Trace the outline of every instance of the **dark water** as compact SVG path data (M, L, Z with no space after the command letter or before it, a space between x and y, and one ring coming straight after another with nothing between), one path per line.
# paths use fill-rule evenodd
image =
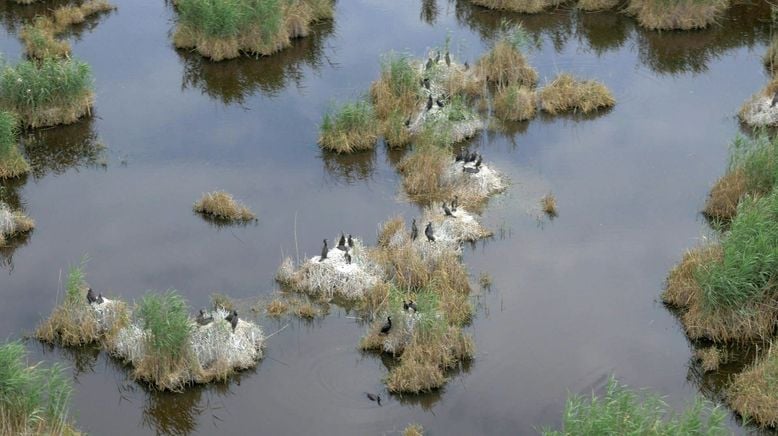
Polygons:
M391 398L380 408L365 399L363 391L382 392L386 364L378 357L355 350L364 329L343 308L332 306L328 317L309 323L290 320L290 326L269 340L265 360L227 384L192 389L181 395L151 393L128 379L128 371L99 352L73 353L29 343L36 359L59 360L73 368L77 425L89 434L391 434L416 421L436 434L534 434L539 426L559 424L566 394L599 391L612 373L631 386L654 388L677 408L710 383L690 368L691 349L674 316L657 301L667 272L709 230L698 214L710 186L726 167L727 143L740 129L734 115L741 103L767 81L760 59L769 35L769 8L739 4L715 28L697 32L646 32L618 13L581 14L565 9L535 16L507 16L522 21L537 43L530 56L544 83L561 70L604 81L619 101L615 109L593 117L540 117L479 135L470 143L510 177L512 186L488 205L483 220L497 235L466 250L465 259L474 283L482 271L492 276L493 289L476 297L478 312L472 327L477 357L434 396ZM295 221L300 254L315 254L320 240L345 230L373 242L378 222L399 213L410 219L419 209L402 199L394 165L401 154L384 150L345 158L323 154L316 145L318 122L327 105L359 96L379 74L379 55L393 49L419 55L451 38L455 54L473 63L494 37L504 15L474 8L465 1L338 1L334 22L318 25L313 35L274 57L213 63L173 48L169 38L175 14L166 2L115 0L118 10L71 33L74 55L93 65L97 91L96 116L75 125L26 134L23 142L35 170L27 179L3 186L0 198L23 208L38 222L35 231L14 249L2 249L0 337L18 337L29 332L51 311L66 268L88 253L87 277L94 288L132 301L149 289L177 288L198 308L217 290L237 298L265 297L276 290L273 277L283 255L295 255ZM190 211L200 193L223 188L246 202L260 216L256 226L216 228ZM0 49L11 63L19 59L18 25L31 16L27 9L2 2ZM550 190L557 196L560 216L552 221L540 218L538 200ZM258 318L268 334L287 323Z

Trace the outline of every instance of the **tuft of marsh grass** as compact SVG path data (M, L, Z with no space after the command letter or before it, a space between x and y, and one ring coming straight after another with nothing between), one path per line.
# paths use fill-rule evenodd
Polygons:
M734 376L727 390L727 400L729 404L737 413L764 428L775 428L778 424L778 373L778 356L772 343L766 355L744 371Z
M319 145L326 150L341 153L349 153L373 149L378 138L378 124L376 115L372 105L363 99L355 102L347 103L329 110L325 113L320 128Z
M538 79L538 73L528 62L523 53L528 45L529 38L525 30L519 25L511 27L504 25L500 39L496 42L492 49L478 60L476 67L477 74L488 82L500 85L522 85L529 88L534 88Z
M447 164L451 159L451 154L448 147L449 139L445 133L433 128L425 128L415 137L412 152L403 157L397 167L402 176L402 185L409 197L415 201L432 201L441 199L450 194L443 185L442 178Z
M217 191L209 193L204 193L200 200L194 203L193 210L198 213L209 215L217 219L227 221L250 221L256 218L255 214L244 205L236 201L231 194L223 191Z
M778 69L778 36L773 36L769 45L763 57L763 62L768 71L772 74L775 74Z
M608 382L605 394L600 398L594 395L589 398L577 395L571 396L566 402L562 431L543 430L543 436L579 435L583 436L640 434L649 435L685 436L700 435L725 435L729 433L724 423L725 414L719 407L715 407L699 397L680 414L672 413L667 405L657 395L646 392L635 392L612 378Z
M560 0L470 0L473 4L491 9L508 11L513 12L533 14L541 12L548 8L555 7L563 2Z
M718 370L720 366L726 359L726 351L720 349L714 346L702 348L695 351L694 356L700 363L701 367L704 372L709 372Z
M604 84L593 80L580 81L567 73L561 73L552 82L539 91L541 109L552 114L573 110L585 114L604 108L612 107L616 102L611 93Z
M7 241L31 231L35 225L34 221L23 213L19 211L13 211L7 204L0 202L0 247L3 247Z
M304 303L299 305L295 308L295 315L301 318L311 320L315 318L318 314L318 310L309 302Z
M500 87L494 95L494 112L497 117L503 120L514 121L523 121L528 120L534 117L536 113L536 92L530 89L519 85L512 85Z
M411 424L409 424L403 431L403 436L422 436L424 435L424 431L423 427L419 424L415 423Z
M63 368L57 365L45 368L39 364L29 366L27 362L27 351L20 342L8 342L0 346L0 434L79 434L70 426L69 407L72 391L71 384L64 374Z
M623 0L578 0L577 5L578 8L584 11L591 12L609 10L614 8L620 4Z
M71 59L45 59L39 62L23 61L15 66L6 66L0 74L0 104L5 109L15 112L24 125L32 128L72 123L83 116L89 114L93 102L92 75L90 67L85 63Z
M547 214L550 217L555 217L558 215L557 208L556 199L553 193L546 194L541 200L541 205L543 212Z
M370 96L377 116L381 119L387 119L393 112L398 111L402 114L409 114L415 111L421 100L419 88L421 78L418 70L408 55L391 52L381 57L381 77L371 85Z
M267 304L265 310L269 316L278 317L284 314L288 311L289 307L287 303L279 299L274 299Z
M230 312L236 308L232 300L226 295L219 293L213 293L210 297L212 307L216 310L220 309L225 311Z
M0 179L5 179L18 177L29 172L30 167L20 150L18 144L18 122L15 115L6 111L0 111Z
M704 28L715 23L718 18L729 6L729 0L630 0L625 10L629 15L634 15L641 26L653 30L687 30Z
M405 124L408 117L405 112L395 108L383 121L381 130L387 145L392 148L399 148L404 147L411 143L412 139L412 134L410 130Z

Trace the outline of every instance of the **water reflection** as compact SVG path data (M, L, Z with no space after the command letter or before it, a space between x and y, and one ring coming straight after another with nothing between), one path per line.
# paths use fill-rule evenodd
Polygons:
M60 175L70 169L77 169L83 167L106 166L105 147L101 142L95 130L92 118L87 118L74 124L48 129L39 129L22 135L21 141L31 167L31 174L36 181L49 174Z
M439 13L438 9L437 0L422 0L421 2L420 19L430 25L434 25Z
M184 65L184 73L182 81L182 89L198 89L208 96L221 100L224 104L241 103L258 91L268 96L278 95L291 81L299 88L304 80L304 71L305 67L318 71L329 61L325 52L325 42L334 32L334 21L325 20L312 25L310 36L294 39L291 46L272 56L257 58L245 57L219 62L212 62L194 52L183 50L176 50Z
M18 35L22 26L32 22L34 17L39 16L51 15L54 9L74 3L69 0L61 0L37 1L27 5L22 5L10 0L0 2L0 22L9 34ZM66 37L72 37L78 40L86 33L92 31L105 16L112 12L103 12L87 17L83 23L72 25L62 32L62 35Z
M321 157L327 177L327 181L333 184L340 184L351 185L357 182L371 179L376 166L376 150L349 154L340 154L323 151L321 153Z
M590 13L578 11L578 22L576 28L576 35L580 44L588 46L590 50L598 55L604 54L605 52L618 50L628 39L635 26L634 21L622 14L610 12L600 12Z

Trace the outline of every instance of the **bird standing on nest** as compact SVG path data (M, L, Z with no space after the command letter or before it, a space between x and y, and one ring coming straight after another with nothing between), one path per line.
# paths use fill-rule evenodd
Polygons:
M465 71L469 70L469 64L466 60L464 63L464 67Z
M433 232L432 223L430 222L429 221L425 229L425 235L427 238L429 242L435 242L435 238Z
M384 335L388 334L392 327L391 315L387 317L387 321L381 328L380 333Z
M417 227L415 217L412 221L411 232L411 237L412 241L415 241L418 235L418 229Z
M429 95L428 98L426 106L426 110L428 111L431 110L431 109L433 105L433 99L431 95Z
M458 201L458 197L456 194L451 202L451 211L454 212L456 211L459 204Z
M350 235L349 233L348 237L348 241L347 241L349 249L354 247L354 244L351 233Z
M482 161L482 157L479 152L479 154L477 154L477 157L475 161L475 166L476 168L480 168Z
M337 248L342 251L347 251L348 249L346 245L346 239L344 234L342 233L338 243Z
M239 320L237 310L234 310L224 319L231 323L232 331L234 332Z
M89 288L88 288L86 297L87 299L88 304L91 304L97 301L97 300L91 287Z
M778 103L778 92L777 90L774 94L770 107L772 108L773 107Z
M198 317L197 316L196 321L199 325L203 326L208 324L212 322L214 317L210 316L206 316L206 312L205 309L200 309Z
M321 253L321 255L319 261L320 262L321 262L328 258L327 257L328 250L327 243L327 239L324 239L323 242L323 247Z
M437 106L441 108L444 107L444 104L440 98L436 99L436 102Z
M453 215L451 209L447 206L445 202L442 205L443 210L446 217L453 217Z
M425 78L422 80L422 84L425 89L430 90L430 82L429 78Z
M99 293L97 298L95 302L98 304L102 304L104 303L104 299L101 293Z
M449 52L447 51L445 55L445 59L446 65L450 67L451 65L451 61Z

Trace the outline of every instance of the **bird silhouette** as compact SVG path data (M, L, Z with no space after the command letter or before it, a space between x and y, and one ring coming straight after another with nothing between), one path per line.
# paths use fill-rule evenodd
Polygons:
M447 51L445 55L445 59L446 65L450 67L451 63L450 55L448 51Z
M469 70L469 64L466 60L464 63L464 67L465 71Z
M778 92L777 90L774 94L770 107L772 108L773 107L778 103Z
M388 334L391 329L392 325L391 316L387 316L387 321L381 328L380 333L384 335Z
M455 158L455 162L457 162L465 160L466 156L466 153L462 153L464 152L461 150L459 150L456 155Z
M459 204L458 201L458 197L456 194L451 202L451 211L454 212L456 211Z
M426 106L426 110L429 111L432 107L433 103L433 99L431 95L429 95L428 98Z
M429 70L432 66L433 61L432 61L431 57L430 59L429 57L425 67L425 70Z
M482 161L482 157L479 152L475 161L475 166L476 168L480 168Z
M210 316L206 316L206 312L205 309L200 309L199 314L196 320L196 322L200 325L206 325L212 322L214 317Z
M101 293L99 293L97 298L96 301L97 304L102 304L104 303L104 299Z
M436 98L436 102L437 106L441 108L444 107L444 103L438 98L437 100Z
M415 241L418 236L418 229L417 227L415 217L412 221L411 232L411 239Z
M347 263L347 264L351 264L352 260L352 258L350 254L349 253L345 253L344 257Z
M346 245L346 239L343 233L342 233L338 243L337 248L343 251L347 251L348 249Z
M435 238L434 236L431 222L428 222L428 223L425 229L425 235L427 238L429 242L435 242Z
M366 391L366 395L369 400L375 402L377 402L380 407L381 405L381 398L380 394L376 394L368 393Z
M324 239L323 241L323 245L320 258L319 261L321 262L327 259L328 248L327 245L327 239Z
M411 121L411 117L408 117L406 121L405 122L405 127L410 127Z
M446 204L445 201L442 205L443 211L444 211L444 215L448 217L453 217L452 211L450 209Z
M86 297L87 299L88 304L91 304L97 301L97 300L91 287L89 288L88 288Z
M234 310L224 319L231 323L232 331L234 332L239 320L237 310Z
M409 311L407 310L411 309L415 312L417 311L417 307L415 303L411 300L410 299L407 303L404 299L403 301L403 307L405 311Z
M429 90L430 88L430 82L429 78L424 78L422 81L422 85L423 85L425 89Z
M351 233L350 235L349 233L348 238L348 246L349 248L353 248L354 246L354 244Z

